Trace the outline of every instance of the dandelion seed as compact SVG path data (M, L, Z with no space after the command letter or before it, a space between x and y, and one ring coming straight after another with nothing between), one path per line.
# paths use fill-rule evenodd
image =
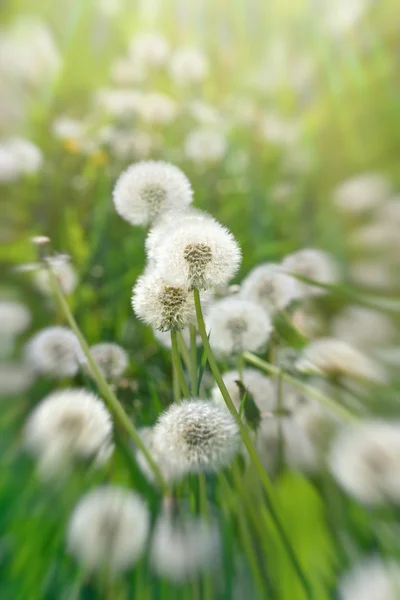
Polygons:
M78 372L79 364L78 362L82 354L79 343L74 333L68 327L55 326L46 328L40 331L31 338L26 347L26 357L28 362L34 370L41 374L54 378L59 379L66 377L73 377Z
M192 84L202 82L208 74L208 62L202 51L196 48L189 48L179 48L171 56L169 68L173 81L178 84Z
M153 430L153 443L158 455L163 456L172 469L179 473L209 471L216 471L228 465L233 459L238 448L239 438L238 426L227 408L219 404L197 399L193 399L172 405L160 416Z
M214 303L208 311L206 318L207 329L210 333L210 343L214 351L221 355L228 355L239 354L245 351L257 352L266 345L272 330L271 319L259 305L247 300L235 297L229 297Z
M243 280L241 288L241 296L245 299L251 300L263 307L267 313L272 314L284 309L299 296L299 289L296 281L285 273L279 265L271 264L265 264L257 267L250 272L247 277Z
M27 307L21 302L13 300L4 300L0 300L0 335L6 337L14 338L25 331L31 323L31 313Z
M92 357L101 371L104 377L109 380L117 380L125 371L128 365L128 356L126 352L122 347L115 343L105 342L90 346L90 352ZM91 368L87 365L89 372Z
M209 522L201 518L188 515L172 514L172 511L164 511L156 522L151 542L150 557L151 565L155 573L174 582L180 582L192 579L201 573L215 567L219 563L221 545L221 541L217 523L213 521Z
M167 236L164 243L160 244L155 255L159 270L173 283L188 287L204 290L226 285L235 274L240 265L241 257L240 249L233 235L224 227L214 220L208 219L196 219L190 222L185 222L183 226L178 228Z
M187 158L197 165L204 166L211 165L220 162L224 157L227 151L227 139L223 133L214 129L201 128L196 129L189 133L184 142L184 151Z
M400 501L400 426L398 422L372 421L366 421L359 424L349 425L341 430L332 443L328 461L331 472L341 487L348 493L361 502L368 504L375 504Z
M397 600L400 587L400 564L392 560L388 561L384 561L377 556L373 556L358 563L349 571L342 576L339 583L339 596L340 600Z
M298 370L307 373L313 373L318 375L333 376L341 375L382 384L387 381L387 377L382 367L374 361L355 348L343 341L332 338L322 338L311 341L305 348L301 356L296 365Z
M261 413L269 412L275 407L276 399L276 394L273 386L269 378L255 369L244 369L241 377L238 371L229 371L223 374L223 380L228 390L230 396L238 412L242 401L242 395L236 381L242 381L244 386L252 396L254 401ZM211 393L213 400L222 403L224 402L223 398L218 386L214 386Z
M29 416L24 431L25 446L39 461L39 468L43 475L54 475L61 467L69 464L74 458L79 459L94 458L105 446L109 446L112 430L112 423L110 415L103 402L94 394L84 389L69 388L54 392L42 400L33 410Z
M176 166L160 161L148 161L132 165L122 173L115 186L113 196L115 207L120 216L134 225L147 225L160 214L168 210L184 208L192 202L192 191L190 183L186 177Z
M390 197L391 191L391 186L387 179L382 175L378 173L363 173L347 180L343 182L334 190L333 201L336 207L343 213L356 216L372 210L383 204Z
M148 536L150 524L150 515L146 504L137 494L127 489L115 486L101 486L89 492L83 496L76 506L69 521L67 535L67 545L69 551L85 569L90 571L94 570L109 569L112 573L125 571L137 562L144 550Z
M290 274L298 275L312 280L318 283L327 284L332 284L338 282L338 268L333 258L323 251L312 249L304 249L287 256L282 263L283 270ZM325 294L327 291L322 288L297 280L300 294L304 297Z

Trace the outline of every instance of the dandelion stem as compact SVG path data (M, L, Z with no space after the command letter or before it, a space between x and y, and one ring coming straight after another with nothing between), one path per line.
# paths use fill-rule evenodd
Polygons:
M157 480L164 491L168 491L168 487L159 469L141 438L134 425L121 404L107 382L97 364L92 357L89 347L71 311L58 282L50 266L46 265L54 294L66 320L78 339L82 350L87 360L92 373L101 394L110 410L118 421L133 440L145 457Z
M180 387L184 397L186 398L190 398L190 393L184 374L179 353L177 338L177 331L172 328L170 332L171 336L171 340L172 358L173 366L177 374Z
M191 388L192 396L196 398L198 385L197 382L197 331L195 325L190 324L189 328L190 334L190 372Z
M307 579L292 547L288 536L273 505L271 498L272 494L272 486L269 478L260 460L246 427L242 422L225 385L210 345L206 330L201 304L199 291L195 287L194 292L194 299L199 331L211 370L225 402L237 424L244 444L261 481L265 494L268 508L272 519L279 534L298 577L301 582L306 593L307 598L312 599L313 595Z
M357 420L357 416L353 414L350 410L339 404L329 397L323 394L315 388L281 371L281 369L263 360L249 352L245 352L242 357L248 362L258 367L268 373L273 375L280 376L282 380L286 381L309 396L314 398L319 402L334 412L342 418L348 421L353 421Z

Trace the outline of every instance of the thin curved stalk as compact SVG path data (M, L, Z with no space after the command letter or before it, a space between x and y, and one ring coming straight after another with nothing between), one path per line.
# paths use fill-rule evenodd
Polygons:
M189 388L185 379L184 372L183 370L179 353L177 337L177 331L172 328L170 332L171 338L171 342L172 358L173 366L177 374L180 387L184 397L188 399L190 398L190 393Z
M190 324L189 328L190 336L190 372L191 388L192 396L196 398L198 385L197 378L197 331L195 325Z

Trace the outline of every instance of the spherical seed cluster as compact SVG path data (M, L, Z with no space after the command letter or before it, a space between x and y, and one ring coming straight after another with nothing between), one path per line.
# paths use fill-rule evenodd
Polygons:
M122 347L115 343L104 342L91 346L90 349L91 355L94 360L100 369L104 377L109 380L114 380L119 378L125 371L128 365L128 356L126 352ZM89 366L88 369L90 371Z
M302 276L321 284L332 284L338 281L338 268L332 257L323 251L314 249L304 249L289 255L283 260L282 266L286 273ZM322 288L296 279L299 290L299 295L304 297L324 294L326 291Z
M152 569L159 575L175 582L179 582L192 579L202 572L218 565L221 545L220 534L216 523L207 521L199 517L174 515L164 512L158 519L155 526L151 543L150 556Z
M332 338L321 338L312 341L305 347L301 356L296 364L297 370L307 373L312 373L322 375L334 376L339 375L379 383L385 383L387 379L385 371L379 364L368 357L355 348L343 341Z
M299 290L297 282L283 271L281 266L273 264L264 264L253 269L243 281L241 288L241 296L257 303L263 307L268 313L272 314L284 309L294 300L299 297Z
M399 596L400 584L400 563L392 560L385 562L377 556L373 556L358 563L342 576L339 583L339 600L397 600Z
M148 450L153 460L159 469L165 481L169 482L173 482L181 478L185 473L185 471L175 464L169 463L166 456L158 451L157 444L154 444L154 427L142 427L138 431L142 441ZM152 483L157 483L157 482L154 472L145 456L141 450L137 447L135 454L137 463L140 469L147 479Z
M210 342L214 351L222 355L230 355L247 351L257 351L267 344L272 328L271 319L260 306L249 300L233 297L223 299L214 303L210 308L207 314L206 323L210 336Z
M369 504L375 504L389 502L400 503L400 422L368 421L358 424L350 425L343 429L333 441L329 457L329 467L336 480L345 490L359 501Z
M17 336L27 329L31 321L31 314L29 310L25 305L18 301L10 300L0 300L0 336L12 337Z
M160 161L141 162L131 165L119 178L114 188L113 197L115 208L122 218L134 225L147 225L161 213L167 210L184 208L192 202L192 191L190 183L182 171L173 165Z
M80 358L82 353L79 343L74 333L68 327L55 326L46 328L40 331L31 338L26 347L26 355L28 363L39 373L53 378L60 379L66 377L73 377L78 371Z
M223 374L223 380L228 390L230 396L237 410L239 410L242 398L241 392L237 382L241 380L248 393L252 396L255 403L262 414L270 411L274 409L276 402L276 393L270 379L255 369L249 368L243 370L242 376L236 371L230 371ZM218 386L214 386L212 393L213 400L222 403L224 402L223 398Z
M207 289L226 285L235 274L240 265L241 253L238 245L232 234L224 227L212 219L197 219L189 222L185 221L182 226L170 233L159 247L156 256L157 263L160 270L172 283L192 288Z
M388 200L391 194L391 187L389 181L382 175L378 173L363 173L343 182L335 189L333 199L335 206L341 211L346 214L353 215L359 215L371 211Z
M47 259L48 264L56 278L63 292L68 295L73 293L78 283L78 278L75 268L71 265L69 255L61 254ZM49 295L53 293L52 285L47 268L38 265L38 269L34 273L34 282L37 288L44 294Z
M228 147L226 136L220 131L213 129L207 129L203 128L196 129L189 133L185 140L184 147L184 151L187 158L197 165L202 166L217 163L223 159L227 151Z
M150 524L150 518L147 506L137 494L127 489L115 486L103 486L94 489L83 496L76 506L69 521L67 536L68 549L85 569L90 570L108 569L112 572L119 572L124 571L134 565L143 553L148 536Z
M8 183L13 182L26 175L31 175L36 173L41 167L43 163L43 157L39 148L31 142L25 139L19 138L13 138L0 143L0 182Z
M25 447L39 459L39 464L44 474L54 474L63 464L67 464L74 458L86 458L95 457L100 450L109 444L112 431L112 423L110 415L103 402L94 394L83 389L76 389L70 388L54 392L42 400L33 410L28 418L24 431Z
M389 317L378 312L361 306L350 306L336 316L332 324L332 330L335 337L362 349L368 350L372 347L381 347L389 343L393 340L395 334L393 321Z
M216 471L228 465L233 459L238 447L239 434L237 424L225 406L202 400L195 399L171 405L159 418L154 428L153 435L153 443L158 455L163 455L172 468L182 473L187 472Z
M174 81L179 84L185 84L198 83L204 80L208 71L208 65L207 60L203 53L198 48L179 48L172 54L169 67L171 75Z
M150 270L144 273L137 281L133 289L132 302L132 306L135 313L138 318L148 325L159 331L164 332L173 329L183 329L195 321L196 316L193 296L187 288L181 285L172 285L159 276L158 272Z
M169 48L167 40L161 35L157 33L149 33L151 32L138 35L132 40L129 49L130 56L140 65L147 67L158 67L166 63L169 55Z

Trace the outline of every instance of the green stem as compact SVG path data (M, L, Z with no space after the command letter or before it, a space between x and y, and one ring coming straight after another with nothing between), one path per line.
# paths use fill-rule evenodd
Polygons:
M198 476L199 500L199 504L200 514L208 521L210 516L208 503L206 481L206 476L201 472ZM203 600L212 600L213 596L213 588L212 581L209 574L205 573L202 577L203 591Z
M179 402L181 398L179 380L178 373L176 369L174 362L172 365L173 377L173 394L174 402Z
M291 560L293 567L297 574L309 599L313 598L312 592L307 579L292 547L290 541L274 507L271 499L272 493L272 486L269 478L260 460L257 452L252 442L248 431L246 427L242 422L225 385L212 351L207 334L202 309L199 291L195 287L194 292L194 299L199 331L211 370L225 402L237 424L244 444L251 460L259 476L265 492L268 508L272 519L286 549L287 553Z
M172 328L170 332L171 336L172 360L174 368L177 374L180 387L184 397L188 399L190 398L190 393L184 374L182 367L178 346L177 339L177 331Z
M314 398L319 402L334 412L342 418L348 421L355 421L359 418L349 410L336 402L313 387L300 381L294 377L282 372L279 368L263 360L249 352L245 352L243 356L246 361L258 367L268 373L274 375L280 375L281 378L300 390L307 395Z
M164 491L168 491L168 487L159 469L128 415L107 382L97 364L92 357L89 347L71 311L57 280L53 273L52 269L47 265L48 272L55 297L69 325L75 334L80 344L82 350L88 362L92 374L97 384L98 388L108 407L116 419L133 440L136 445L144 455L157 480Z
M190 357L189 352L181 331L177 331L177 341L180 354L181 354L184 365L187 371L190 372Z
M190 373L191 387L192 397L196 397L198 384L197 383L197 331L195 325L190 324L189 328L190 334Z

